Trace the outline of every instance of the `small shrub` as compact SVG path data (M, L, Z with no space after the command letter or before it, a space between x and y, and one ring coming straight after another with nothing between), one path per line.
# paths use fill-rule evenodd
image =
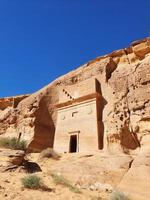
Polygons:
M11 139L10 140L9 144L10 148L18 150L25 150L26 148L26 142L27 141L23 140L18 141L18 139L14 137Z
M75 193L81 193L81 192L78 188L74 186L66 179L62 176L61 175L53 174L51 172L51 175L55 184L58 185L62 185L70 189L70 191L74 192Z
M52 158L57 160L61 157L60 156L56 151L55 153L54 149L50 148L46 148L48 149L43 150L40 154L39 158L41 159L42 158Z
M0 138L0 147L8 148L9 147L9 143L10 139L8 138Z
M42 185L42 183L41 178L35 175L29 175L21 179L22 183L25 188L34 189L40 189Z
M50 192L54 190L52 189L47 187L43 182L41 178L36 175L27 175L27 176L21 179L21 180L23 187L30 189L39 190L37 189L44 191Z
M5 138L0 138L0 146L6 148L8 148L16 150L25 150L26 148L26 142L27 141L23 140L18 141L18 139L14 137L12 138L7 137Z
M130 200L128 198L123 192L119 191L114 191L111 195L110 200Z

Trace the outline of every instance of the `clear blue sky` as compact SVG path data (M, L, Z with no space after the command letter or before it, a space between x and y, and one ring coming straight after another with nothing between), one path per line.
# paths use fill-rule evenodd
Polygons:
M0 0L0 97L20 94L31 93L39 89L47 84L57 77L96 57L110 52L117 49L125 47L132 41L150 36L150 0Z

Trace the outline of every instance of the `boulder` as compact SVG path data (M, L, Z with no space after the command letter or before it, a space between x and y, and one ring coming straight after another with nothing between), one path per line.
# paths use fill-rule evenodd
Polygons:
M16 150L2 149L4 150L0 150L0 170L3 171L7 171L7 169L19 166L23 164L25 155L25 152L20 150Z

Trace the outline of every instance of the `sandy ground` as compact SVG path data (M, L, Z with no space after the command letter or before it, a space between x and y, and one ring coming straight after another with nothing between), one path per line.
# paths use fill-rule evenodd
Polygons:
M40 159L38 154L31 154L27 157L29 160L38 164L42 171L34 173L41 177L44 183L47 187L52 189L52 191L47 191L26 189L22 186L21 179L27 175L27 173L18 170L13 172L0 173L0 200L6 199L7 200L44 200L62 200L60 199L69 200L106 200L110 199L111 192L104 189L100 190L94 189L91 190L90 185L97 183L108 184L114 188L119 184L123 176L128 169L128 167L131 157L129 156L119 155L123 159L118 159L118 157L105 155L99 152L92 154L66 154L62 156L59 160L55 160L51 158ZM65 186L55 184L51 176L51 173L63 176L73 185L80 188L81 194L75 193L71 191Z

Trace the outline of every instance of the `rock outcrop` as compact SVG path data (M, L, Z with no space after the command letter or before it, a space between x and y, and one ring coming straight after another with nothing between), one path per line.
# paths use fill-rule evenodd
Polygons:
M1 123L0 128L0 135L6 133L6 129L8 134L8 132L10 132L10 136L12 136L12 132L11 132L14 127L15 130L17 126L16 122L17 118L17 113L19 113L16 108L20 102L24 99L30 95L21 95L19 96L11 97L1 98L0 101L0 125Z
M42 89L33 94L22 97L14 103L14 97L10 98L0 99L0 135L5 136L16 137L24 139L28 141L28 147L27 152L38 152L49 147L53 149L55 137L55 131L57 124L57 113L56 106L59 102L59 90L63 87L69 87L75 90L77 86L82 84L86 80L95 78L100 84L101 103L98 118L102 121L101 130L103 137L103 149L100 153L96 151L96 162L99 163L96 168L92 157L85 162L93 161L87 169L88 164L79 162L75 164L72 155L70 162L69 159L66 171L66 159L61 169L59 163L57 167L63 173L67 175L69 168L73 178L78 181L78 174L72 172L72 167L83 175L83 171L86 172L87 181L90 181L89 174L91 172L92 181L95 177L94 187L101 184L107 183L112 185L110 177L116 180L114 186L128 193L132 200L150 200L150 194L149 190L150 184L150 158L149 154L150 150L150 37L142 40L134 42L127 48L112 52L111 54L99 57L57 79ZM101 166L102 176L97 172ZM72 93L68 93L69 97L73 99ZM52 167L56 168L57 162ZM88 83L86 86L88 91ZM107 180L107 173L109 176ZM81 163L83 167L82 170Z
M118 152L123 152L128 153L133 150L139 149L143 146L150 144L150 67L150 37L133 43L127 48L119 50L105 56L99 57L59 78L44 88L20 101L13 106L10 99L0 100L1 109L0 114L0 133L12 136L18 136L20 133L22 138L23 138L29 141L28 150L33 151L40 151L48 147L53 147L57 117L57 113L54 105L58 104L59 98L58 91L60 87L72 85L75 89L77 83L81 83L85 80L95 77L101 85L101 92L103 99L102 105L103 109L102 111L103 115L102 116L104 141L104 149L114 153Z
M0 172L10 171L19 166L23 164L25 155L25 152L20 150L13 150L5 149L1 149L0 152Z

